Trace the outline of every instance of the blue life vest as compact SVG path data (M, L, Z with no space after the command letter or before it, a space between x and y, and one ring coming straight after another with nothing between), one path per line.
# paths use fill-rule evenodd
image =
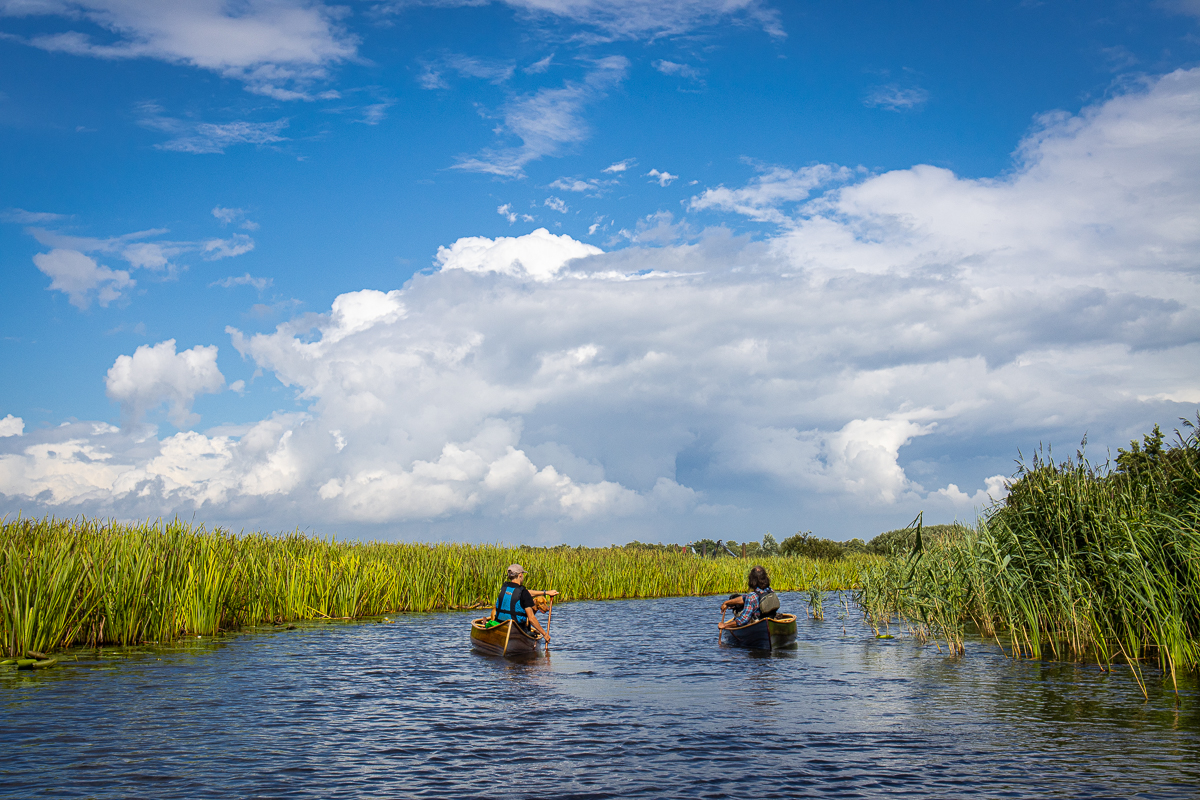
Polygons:
M504 587L496 605L496 620L502 622L512 619L519 625L525 627L528 623L526 610L519 603L522 587L514 585Z

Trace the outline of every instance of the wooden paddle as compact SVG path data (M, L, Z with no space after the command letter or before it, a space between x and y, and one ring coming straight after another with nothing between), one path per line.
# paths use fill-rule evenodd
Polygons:
M726 609L722 605L722 613L721 624L723 625L725 619ZM722 630L719 626L718 631L718 644L721 640L721 634Z

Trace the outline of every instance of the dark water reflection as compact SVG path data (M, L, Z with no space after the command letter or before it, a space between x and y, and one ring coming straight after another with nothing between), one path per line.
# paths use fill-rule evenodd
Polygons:
M763 655L716 646L713 598L560 605L555 613L551 656L518 664L469 651L466 614L406 615L391 625L326 624L134 652L39 673L0 672L0 795L18 797L377 797L400 798L801 797L1176 797L1200 797L1200 701L1194 681L1183 687L1181 702L1153 682L1148 703L1126 671L1107 674L1092 666L1007 660L992 647L968 644L967 657L954 661L904 638L877 641L856 621L845 636L832 608L822 624L800 619L800 642L794 650ZM800 610L800 597L784 595L784 609Z

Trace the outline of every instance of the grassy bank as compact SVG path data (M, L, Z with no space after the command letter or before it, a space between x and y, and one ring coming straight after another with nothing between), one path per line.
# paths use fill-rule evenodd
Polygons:
M210 635L254 624L319 618L355 618L402 611L427 611L492 603L508 563L521 562L529 573L528 586L560 589L565 600L684 596L744 590L750 562L739 559L705 559L680 552L631 549L529 548L443 544L341 543L303 536L233 535L176 522L133 526L92 520L18 519L0 523L0 637L8 654L50 650L74 644L124 644L167 640L186 635ZM853 587L867 558L830 562L800 558L762 558L778 591Z
M1173 443L1165 445L1159 429L1120 453L1115 465L1094 468L1081 456L1061 462L1037 456L1019 470L1007 500L988 511L975 527L930 541L913 538L914 548L864 572L858 599L878 626L897 615L920 636L936 637L960 652L964 625L972 623L986 635L998 636L1014 655L1129 663L1141 681L1141 663L1156 663L1174 680L1177 671L1200 669L1200 438L1195 427L1187 423Z

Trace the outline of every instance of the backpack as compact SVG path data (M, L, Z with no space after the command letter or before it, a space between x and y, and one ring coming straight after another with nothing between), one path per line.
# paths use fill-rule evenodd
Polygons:
M780 603L776 595L773 591L769 590L760 596L759 601L759 611L761 616L766 617L772 617L780 608Z

